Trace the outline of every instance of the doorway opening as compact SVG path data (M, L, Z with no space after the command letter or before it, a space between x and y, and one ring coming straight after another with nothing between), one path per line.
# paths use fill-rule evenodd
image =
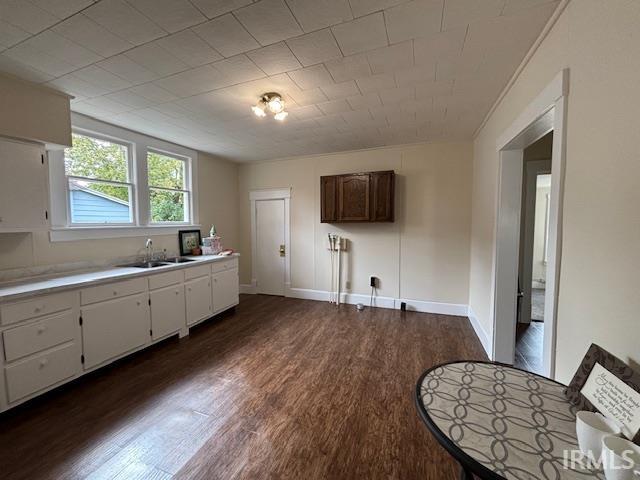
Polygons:
M523 169L520 223L520 237L518 279L517 315L514 366L535 373L543 373L544 315L549 219L553 131L549 133L523 150Z
M561 261L562 219L562 207L566 145L567 99L570 73L565 68L551 82L522 112L500 137L496 144L499 163L495 243L493 270L492 299L493 334L491 350L493 360L514 365L516 361L516 333L520 323L530 323L534 306L541 306L541 301L536 304L532 294L540 294L532 287L544 285L543 327L541 332L542 342L542 359L535 371L553 379L555 375L557 303ZM548 181L549 185L548 208L544 208L547 219L544 282L534 283L533 263L528 274L521 272L521 243L524 200L525 151L550 133L551 155L550 171L537 171L530 181L537 192L538 174L551 174L540 179L541 184ZM535 212L536 204L534 199L531 209ZM536 276L537 281L542 278L539 271ZM525 299L524 293L525 288L529 293ZM529 247L533 256L533 243Z

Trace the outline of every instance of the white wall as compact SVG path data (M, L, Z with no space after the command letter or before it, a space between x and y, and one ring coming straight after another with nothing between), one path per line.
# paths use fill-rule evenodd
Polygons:
M472 148L467 142L446 144L430 144L377 149L241 165L239 178L240 186L241 284L251 283L249 190L265 188L292 187L291 210L291 275L293 288L329 290L330 271L326 240L327 232L337 232L351 241L351 251L346 254L346 260L349 292L370 295L369 278L372 274L380 278L379 296L467 305L468 299L471 169ZM320 224L320 176L361 171L390 170L396 171L396 219L394 223L370 224Z
M477 136L474 142L470 284L470 304L484 329L491 333L493 326L489 315L491 278L493 260L498 166L496 140L533 98L566 66L570 69L568 108L567 158L564 202L563 242L557 332L556 377L563 382L569 381L590 343L595 342L626 361L640 362L638 313L640 305L637 280L640 269L640 223L636 207L640 204L640 191L637 187L640 170L638 155L640 96L637 86L640 70L640 2L629 0L572 0L508 93Z

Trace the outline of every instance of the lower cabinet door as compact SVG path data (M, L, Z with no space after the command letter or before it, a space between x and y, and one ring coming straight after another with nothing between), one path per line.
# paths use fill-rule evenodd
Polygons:
M151 314L152 338L155 340L176 332L185 327L186 323L185 314L185 290L182 284L171 286L150 292L151 306Z
M210 276L206 276L185 283L185 292L186 310L187 324L190 325L209 317L212 315L212 293Z
M213 308L215 312L217 312L229 307L238 303L239 299L239 283L238 270L234 269L217 273L212 276Z
M83 323L82 331L85 363L83 368L88 369L143 345L149 342L151 325L150 320L150 311L147 293L131 296L82 307L81 312Z

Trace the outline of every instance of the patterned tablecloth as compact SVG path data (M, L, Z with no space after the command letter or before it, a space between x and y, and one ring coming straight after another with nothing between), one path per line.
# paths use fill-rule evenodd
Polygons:
M461 464L482 465L471 469L477 474L488 473L488 478L525 479L604 479L604 473L585 470L577 466L565 468L565 451L578 450L576 435L575 410L563 394L564 386L551 380L504 365L465 361L438 366L426 372L417 384L417 405L422 417L438 439Z

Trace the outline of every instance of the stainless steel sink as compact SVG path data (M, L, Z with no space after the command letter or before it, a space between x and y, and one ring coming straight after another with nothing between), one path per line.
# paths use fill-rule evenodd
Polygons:
M143 268L147 269L151 268L162 267L160 266L165 266L169 263L165 262L154 261L152 262L143 262L134 264L126 265L125 264L126 267Z
M170 258L165 261L167 263L183 263L196 261L194 259L190 259L185 257L173 257L175 258Z

